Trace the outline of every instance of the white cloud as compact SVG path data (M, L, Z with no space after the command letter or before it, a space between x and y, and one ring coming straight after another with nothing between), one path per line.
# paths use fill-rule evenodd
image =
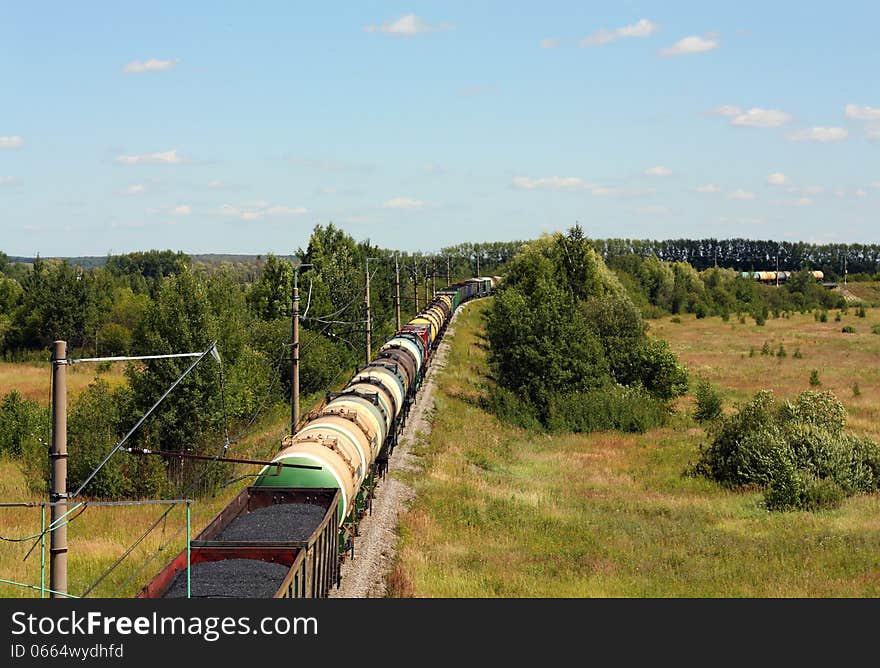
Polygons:
M163 71L171 69L176 66L178 60L149 59L145 61L134 60L128 63L124 66L122 71L127 74L138 73L142 73L152 71Z
M386 201L382 204L382 208L389 209L419 209L423 208L427 205L424 201L420 200L403 197L396 197Z
M863 198L867 197L867 193L865 190L861 189L857 189L855 192L855 196L858 198Z
M129 186L123 190L123 194L128 195L139 195L145 193L146 189L145 185L141 184L134 184Z
M840 141L848 138L848 132L845 128L835 127L815 127L807 129L801 130L792 134L789 138L793 141L807 141L824 143Z
M455 25L446 23L433 25L429 24L420 17L414 14L407 14L399 19L379 25L373 24L364 26L363 31L370 33L382 33L397 37L412 37L421 33L451 30L455 28Z
M825 192L825 187L818 185L809 185L811 186L796 187L792 187L786 188L786 191L790 193L800 193L808 195L814 195L821 194Z
M563 177L555 176L534 178L523 176L513 177L513 185L518 188L528 190L589 190L595 188L594 184L591 184L578 177Z
M880 121L880 108L865 106L860 106L853 104L847 104L845 107L845 116L851 119L869 121Z
M618 188L611 188L603 186L592 186L590 189L591 194L595 196L612 196L621 195L623 191Z
M189 215L193 212L191 206L187 205L178 205L172 209L172 215L179 216L184 216Z
M880 189L880 181L875 181L871 183L871 187L876 189Z
M22 137L17 135L10 136L0 136L0 149L17 149L21 148L24 144Z
M543 39L540 43L541 48L546 49L550 49L557 48L560 44L560 40L555 38L546 38L548 39Z
M9 186L18 184L18 178L11 176L0 176L0 187L5 186Z
M729 199L740 200L753 200L755 197L754 193L742 189L738 189L731 192L728 196Z
M662 50L661 55L668 57L708 52L717 48L720 43L717 39L707 39L697 36L689 36L678 41L672 46Z
M303 215L309 211L303 207L292 207L281 205L275 205L263 200L257 200L242 203L238 205L223 204L217 213L222 216L236 218L246 221L252 221L261 220L267 217L282 217Z
M125 165L158 164L181 164L187 161L183 157L178 155L177 149L164 152L158 152L136 155L123 155L116 158L116 162Z
M696 192L701 193L718 193L722 191L719 185L709 183L708 184L701 185L696 188Z
M768 128L779 127L787 123L792 120L792 116L785 112L778 110L757 108L756 107L739 114L732 118L731 124L740 127Z
M810 206L813 204L813 200L808 197L802 197L794 202L794 205L799 207Z
M622 38L643 37L649 36L660 29L659 25L654 23L647 19L642 19L635 23L612 30L602 28L578 43L583 47L599 46L610 43Z
M662 166L654 166L647 169L644 172L645 175L654 176L659 176L663 177L672 175L673 171L669 168L661 165Z
M730 105L722 105L713 109L712 113L723 116L730 117L738 116L742 113L742 109L736 106Z
M785 174L780 172L768 174L767 183L773 185L784 185L790 182L789 181Z
M266 209L266 214L272 216L292 216L307 214L307 209L303 207L292 207L280 205L274 205L276 206L271 206Z

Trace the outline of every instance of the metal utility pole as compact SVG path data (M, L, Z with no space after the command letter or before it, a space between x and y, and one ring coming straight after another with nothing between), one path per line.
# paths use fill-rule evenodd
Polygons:
M425 293L425 307L429 304L430 299L429 296L428 273L428 261L425 259L424 283Z
M379 259L377 258L367 258L365 263L366 267L365 298L365 305L366 315L365 319L366 341L366 349L365 364L371 363L371 320L370 297L370 286L369 261Z
M450 263L450 259L447 255L446 260L446 283L447 287L451 285Z
M777 248L776 263L776 276L775 274L776 281L776 285L778 288L779 284L779 259L778 250Z
M67 565L67 527L65 522L59 520L67 513L67 405L66 388L67 344L65 340L54 341L52 360L53 367L52 380L53 385L52 408L52 445L50 453L52 472L50 495L51 509L51 525L56 527L50 534L50 586L52 598L59 598L68 591Z
M395 255L395 302L396 324L396 329L398 332L401 328L401 314L400 291L400 285L399 264L397 255Z
M418 267L415 263L412 268L413 293L414 301L414 313L417 314L419 313L418 295Z
M436 259L432 257L432 297L436 297Z
M476 255L476 267L477 269L475 277L481 276L480 275L480 255L478 252Z
M848 284L847 283L847 265L846 261L847 259L846 250L844 253L844 272L843 270L844 278L844 285Z
M312 267L312 264L300 264L294 268L294 282L292 302L292 356L291 379L291 433L295 432L300 417L299 364L300 349L299 344L299 299L298 276L299 270L304 267Z

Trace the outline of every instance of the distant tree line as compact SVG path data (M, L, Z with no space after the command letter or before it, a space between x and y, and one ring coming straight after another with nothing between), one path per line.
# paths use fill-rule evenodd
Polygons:
M644 258L653 256L666 262L687 262L699 271L716 266L745 271L776 270L777 256L780 271L797 271L803 269L822 270L830 281L843 276L845 258L847 271L851 279L867 274L873 281L880 278L872 276L880 273L880 244L814 244L810 243L737 238L733 239L681 239L655 240L610 238L593 240L594 248L607 260L616 257L634 255Z
M726 319L732 314L753 316L761 325L771 312L778 316L782 311L804 311L816 309L842 308L847 304L841 294L824 287L805 269L794 273L788 281L778 286L761 284L733 269L711 267L702 271L685 261L663 261L654 256L643 258L637 254L609 256L607 262L631 297L647 317L655 317L667 314L693 313L700 317L715 315Z

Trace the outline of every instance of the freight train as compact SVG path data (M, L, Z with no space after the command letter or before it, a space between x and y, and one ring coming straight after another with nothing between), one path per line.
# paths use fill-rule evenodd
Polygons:
M758 271L752 272L746 271L741 274L743 278L755 280L764 283L780 283L787 282L793 276L794 272L788 271ZM810 272L816 281L822 281L824 278L824 272L815 270Z
M339 580L339 566L346 553L353 556L358 520L370 507L377 482L384 476L388 462L431 359L456 309L468 300L488 295L501 279L497 276L469 279L438 291L431 302L382 345L370 363L358 370L339 393L328 393L322 405L308 414L290 436L283 438L279 452L260 472L253 485L245 489L191 541L191 549L182 551L138 593L138 597L324 597Z

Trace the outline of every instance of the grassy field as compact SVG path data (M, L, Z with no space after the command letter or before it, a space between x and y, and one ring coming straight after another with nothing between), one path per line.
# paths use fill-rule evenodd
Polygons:
M846 286L847 291L866 302L875 306L880 306L880 282L849 282Z
M12 390L16 390L23 396L48 406L50 399L51 364L47 362L43 363L20 363L0 362L0 399ZM75 396L91 383L98 373L96 364L68 365L67 372L68 397ZM114 386L125 382L124 371L124 363L114 363L109 371L99 374L109 383Z
M398 563L388 579L390 595L437 597L571 597L594 596L653 597L870 597L880 596L880 495L852 497L839 510L816 513L769 513L762 505L760 493L727 491L711 481L681 475L696 458L706 435L685 413L692 400L684 397L678 414L666 427L644 434L551 435L530 433L502 424L480 407L480 399L492 386L486 377L485 344L481 337L484 303L477 302L460 316L447 368L440 376L433 432L420 447L425 470L409 477L419 494L401 524ZM808 388L810 370L817 367L825 387L836 391L852 415L851 428L878 438L877 410L880 388L877 368L880 336L871 334L869 324L880 319L874 310L867 320L845 315L842 322L816 323L810 315L768 321L764 327L683 316L681 325L667 319L652 322L652 333L666 337L692 371L723 386L727 401L740 400L759 388L770 387L786 397ZM782 359L759 354L765 340L775 351L783 342L789 355ZM856 335L839 332L846 323L857 327ZM851 386L859 381L862 396L854 399ZM799 345L803 359L792 357Z

